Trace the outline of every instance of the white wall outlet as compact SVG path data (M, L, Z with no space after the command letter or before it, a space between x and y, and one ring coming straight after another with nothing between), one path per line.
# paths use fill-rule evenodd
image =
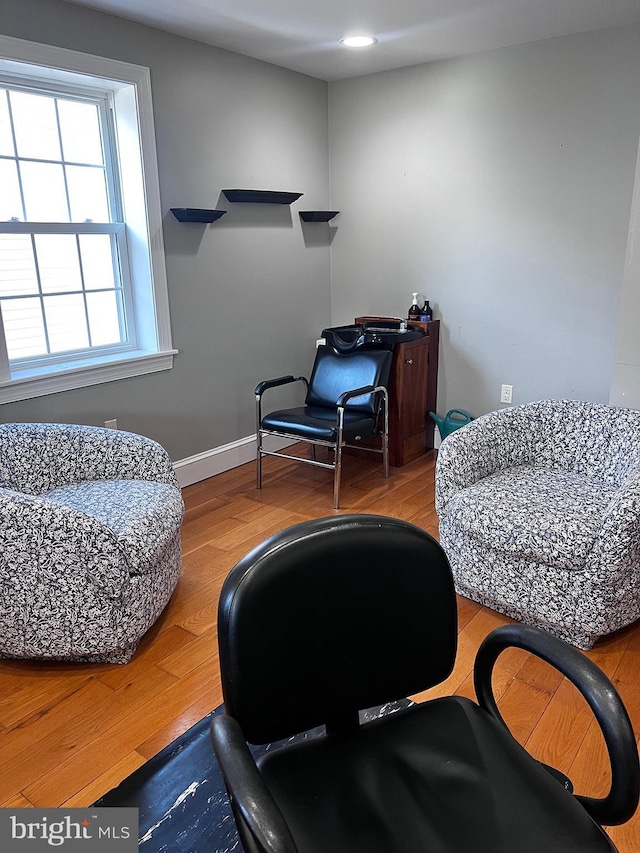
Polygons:
M104 424L105 428L112 429L117 429L117 419L113 418L115 419L105 420Z
M501 384L501 392L500 401L501 403L510 404L512 403L513 385L505 384Z

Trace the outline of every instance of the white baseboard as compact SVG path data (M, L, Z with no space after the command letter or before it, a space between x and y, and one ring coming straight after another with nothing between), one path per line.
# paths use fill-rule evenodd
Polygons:
M252 435L175 462L174 467L180 486L185 487L241 465L256 460L256 436ZM279 440L272 437L270 445L277 449L281 449L291 444L290 440Z

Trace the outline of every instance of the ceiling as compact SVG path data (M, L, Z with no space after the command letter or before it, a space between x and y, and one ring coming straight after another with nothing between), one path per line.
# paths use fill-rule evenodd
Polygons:
M625 25L640 21L640 0L142 0L141 0L66 0L74 3L140 22L329 81L403 67L424 62L586 31ZM371 48L348 49L338 43L342 37L363 33L375 36L379 42Z

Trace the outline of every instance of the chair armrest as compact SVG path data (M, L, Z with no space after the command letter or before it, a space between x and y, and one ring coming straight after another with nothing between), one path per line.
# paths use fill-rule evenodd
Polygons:
M120 430L94 428L94 439L101 443L107 455L104 472L100 478L109 479L127 479L152 481L180 487L174 470L172 461L164 447L154 440L146 436ZM89 475L86 479L95 479Z
M443 440L439 449L436 464L436 510L440 516L448 502L456 493L495 473L520 464L527 464L535 455L534 443L536 432L536 422L519 406L488 413L452 432Z
M307 380L304 376L295 377L292 375L288 375L260 382L256 387L254 391L255 397L260 397L268 389L299 381L301 381L307 385Z
M609 573L613 571L624 571L624 583L633 583L640 580L640 471L635 471L614 494L605 511L596 541L589 555L587 564L589 569L606 566Z
M355 389L349 390L340 395L336 404L338 408L344 408L347 402L352 399L379 391L386 391L385 386L378 386L368 385Z
M114 533L92 516L79 510L61 506L35 496L26 495L0 488L0 590L8 602L19 592L41 605L52 588L57 588L60 595L70 597L72 592L81 590L88 612L93 604L92 599L118 599L130 583L129 573Z
M603 798L575 796L595 821L601 825L616 825L626 822L636 810L640 796L640 768L635 737L629 717L620 697L610 680L589 658L563 641L538 628L517 624L501 626L487 636L479 648L474 665L474 685L479 705L498 721L507 727L497 707L491 684L491 676L495 662L502 651L510 647L517 647L533 653L554 667L571 681L589 704L602 731L609 756L612 778L610 792Z
M210 727L210 734L214 752L220 766L234 812L256 842L260 851L272 853L297 853L297 848L282 814L265 784L243 736L239 725L235 719L224 713L213 717Z

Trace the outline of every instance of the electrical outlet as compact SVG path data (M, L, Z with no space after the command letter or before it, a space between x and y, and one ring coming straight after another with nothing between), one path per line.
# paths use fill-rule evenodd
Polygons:
M501 384L501 392L500 401L501 403L510 404L512 403L513 385L505 384Z
M113 418L115 419L105 420L104 424L105 428L113 429L117 429L117 419Z

